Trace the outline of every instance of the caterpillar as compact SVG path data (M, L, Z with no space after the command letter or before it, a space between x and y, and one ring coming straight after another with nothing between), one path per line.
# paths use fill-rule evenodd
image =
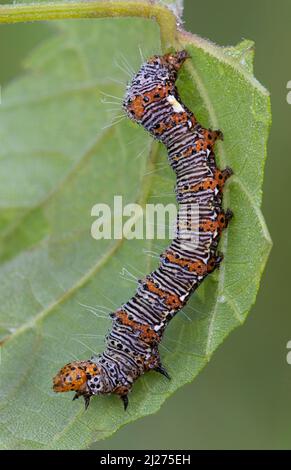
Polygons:
M186 50L171 53L161 56L153 56L143 64L128 86L123 105L125 111L129 118L142 126L156 139L166 146L170 165L176 174L177 181L175 190L177 201L179 206L176 235L170 245L160 256L159 267L138 282L136 294L116 311L110 314L112 318L112 327L106 338L107 344L105 351L89 360L73 362L65 365L53 379L53 388L55 392L75 391L74 399L84 397L86 409L92 396L104 394L117 394L123 402L125 411L128 405L128 395L137 379L146 372L155 371L170 379L169 374L161 362L158 348L168 323L186 304L191 295L208 274L218 268L224 256L217 249L222 230L226 228L232 216L232 211L222 209L223 188L226 181L232 174L232 170L228 167L220 171L215 162L214 145L217 139L223 139L222 131L203 128L194 115L182 102L175 84L179 71L186 59L190 57ZM187 219L187 209L192 204L199 204L199 213L198 222L193 223ZM183 236L185 225L191 236L188 240Z

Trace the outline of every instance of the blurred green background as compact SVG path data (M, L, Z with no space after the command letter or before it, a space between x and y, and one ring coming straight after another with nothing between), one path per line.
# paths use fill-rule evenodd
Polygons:
M291 78L291 59L290 55L291 33L291 0L245 0L239 3L228 0L196 2L192 0L185 0L185 28L222 45L236 44L243 38L253 39L256 45L255 66L255 77L271 91L273 118L265 177L263 210L274 244L256 303L246 323L232 333L216 353L210 363L192 384L184 387L168 400L157 414L145 418L123 428L113 436L94 447L100 449L206 449L237 448L286 449L291 448L291 367L286 360L287 351L286 344L291 338L291 311L289 306L290 250L289 192L291 169L291 140L290 136L291 106L286 103L287 83ZM27 53L53 32L48 24L27 24L0 26L0 48L1 60L0 83L4 85L21 71L21 62Z

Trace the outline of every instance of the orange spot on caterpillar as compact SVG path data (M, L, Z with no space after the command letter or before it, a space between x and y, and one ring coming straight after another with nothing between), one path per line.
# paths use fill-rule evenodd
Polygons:
M207 265L206 265L201 261L194 261L190 259L181 258L177 258L175 254L169 250L165 250L164 256L168 259L168 261L174 264L176 264L182 267L186 267L190 272L194 272L198 274L196 275L202 276L206 274L207 272Z
M156 342L157 344L160 340L159 336L150 326L146 324L142 324L129 319L128 316L127 312L126 312L122 310L118 310L114 315L115 317L119 319L122 324L125 325L129 326L135 331L139 331L140 335L140 338L144 341L149 344Z
M166 305L170 306L171 308L176 309L180 308L183 304L180 300L178 296L176 294L172 294L165 291L157 287L152 281L148 280L146 282L147 289L151 292L156 294L165 301Z

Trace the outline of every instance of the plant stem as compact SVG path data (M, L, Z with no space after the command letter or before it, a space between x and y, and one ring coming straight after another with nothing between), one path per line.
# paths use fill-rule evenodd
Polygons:
M159 24L161 40L161 45L164 52L176 46L176 38L177 28L175 15L166 7L153 3L137 1L120 1L116 2L108 1L86 1L88 2L72 3L36 4L24 4L18 5L0 6L0 23L13 23L33 21L42 21L64 19L104 18L109 17L141 17L155 20Z

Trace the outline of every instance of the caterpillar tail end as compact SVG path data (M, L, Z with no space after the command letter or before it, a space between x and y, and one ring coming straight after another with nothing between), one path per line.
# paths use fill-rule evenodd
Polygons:
M170 53L163 56L161 56L161 60L169 67L174 69L177 73L179 70L187 58L188 60L191 56L186 50L182 50L175 53Z

